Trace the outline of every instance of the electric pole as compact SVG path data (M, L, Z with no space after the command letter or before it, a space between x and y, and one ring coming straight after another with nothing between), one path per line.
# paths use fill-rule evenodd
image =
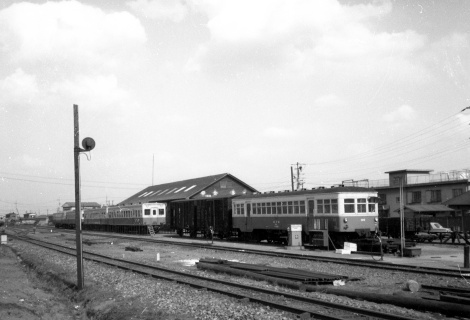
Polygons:
M300 190L302 186L303 188L304 181L300 179L300 175L303 168L302 166L306 164L301 164L297 162L296 164L291 165L291 178L292 191L298 190ZM296 166L296 176L294 176L293 172L293 168L292 166ZM294 190L294 177L296 181L296 189Z
M80 170L80 161L79 157L81 152L91 151L95 146L95 142L92 138L86 137L82 142L83 150L79 146L79 128L78 105L73 105L74 119L74 161L75 183L75 217L76 239L77 276L77 286L79 290L82 290L84 286L83 259L82 240L82 227L81 220L82 216L81 209Z

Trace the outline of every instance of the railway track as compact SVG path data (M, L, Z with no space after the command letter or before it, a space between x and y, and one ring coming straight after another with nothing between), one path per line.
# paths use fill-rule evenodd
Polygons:
M185 285L201 290L206 290L225 295L238 299L244 302L250 302L259 304L298 315L303 319L308 319L312 317L316 319L383 319L398 320L413 319L406 317L359 308L344 305L313 298L246 285L223 280L208 278L157 266L140 263L127 260L114 258L104 255L83 251L83 255L84 259L93 261L126 270L164 280L176 282ZM75 256L75 249L70 247L51 243L36 239L32 239L19 233L16 237L21 240L42 247L69 255Z
M446 269L440 268L406 265L399 265L376 260L368 261L360 260L362 261L338 257L333 258L310 254L291 253L287 252L266 251L261 244L259 249L251 249L234 247L232 242L231 246L215 245L210 244L206 241L199 241L193 238L191 243L179 241L165 240L150 237L136 236L112 233L113 234L87 231L83 231L84 235L107 237L119 238L132 240L168 244L188 247L227 251L276 257L281 257L293 259L298 259L311 261L326 262L362 267L367 267L395 271L423 274L429 274L447 277L461 277L470 279L470 272L464 271L457 269ZM74 233L74 230L58 229L62 232Z

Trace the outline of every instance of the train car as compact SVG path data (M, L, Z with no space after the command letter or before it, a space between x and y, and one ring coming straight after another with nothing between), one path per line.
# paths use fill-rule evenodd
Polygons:
M359 237L365 237L376 231L378 227L378 217L377 192L372 189L356 187L334 187L327 189L323 188L290 192L267 193L239 196L232 200L232 217L233 229L237 231L242 239L253 239L257 241L267 240L269 242L287 242L288 228L292 225L302 225L302 237L304 243L309 242L315 231L324 231L338 246L346 241L350 241Z
M53 216L53 221L56 228L63 228L74 229L76 224L76 215L74 210L72 211L54 213ZM83 212L81 218L83 222Z
M204 200L188 201L179 201L170 203L172 226L180 236L188 234L192 237L196 237L200 235L207 238L211 236L211 229L213 235L219 238L226 238L231 236L232 228L232 215L231 202L229 198L223 198L219 199Z
M88 230L107 231L129 233L135 233L144 234L149 232L148 228L152 227L154 232L158 232L161 226L165 225L166 219L166 204L162 203L143 203L145 204L140 204L124 206L115 206L86 210L84 214L83 229Z

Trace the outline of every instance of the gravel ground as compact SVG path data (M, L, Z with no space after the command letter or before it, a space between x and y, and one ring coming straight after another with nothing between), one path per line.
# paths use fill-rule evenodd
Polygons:
M194 289L187 286L133 274L122 270L84 261L86 289L80 301L80 307L89 319L297 319L294 315L240 301L213 293ZM337 288L408 296L419 295L404 290L407 280L414 280L421 284L429 284L470 288L470 284L460 278L443 278L438 276L410 274L344 265L250 255L241 253L227 253L210 249L195 249L163 244L151 244L147 242L131 242L114 238L86 237L84 250L156 265L218 279L234 281L254 286L273 288L270 284L262 282L199 270L194 265L200 258L208 257L250 263L264 264L277 267L288 267L342 275L362 280L349 282ZM11 245L25 260L32 261L48 272L57 274L60 278L73 283L76 281L76 258L67 257L49 250L31 246L19 241L13 241ZM396 314L416 319L444 319L442 315L431 313L423 313L388 305L355 300L330 294L325 294L317 292L305 293L278 287L277 290L345 304L352 306ZM34 235L49 241L74 246L75 240L74 235L55 233ZM132 252L124 250L130 246L139 248L143 251ZM116 318L116 305L120 314L127 316L122 318Z

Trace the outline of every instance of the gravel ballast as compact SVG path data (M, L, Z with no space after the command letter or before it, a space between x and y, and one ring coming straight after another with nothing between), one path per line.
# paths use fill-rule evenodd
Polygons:
M293 259L269 257L207 249L196 249L164 244L153 244L146 242L132 242L110 237L108 239L87 237L88 245L84 245L84 250L108 255L117 258L123 258L214 278L238 282L249 285L269 288L284 292L300 294L319 299L346 304L351 306L395 314L417 319L445 319L441 314L419 312L386 304L380 304L355 300L335 295L318 292L303 293L285 288L274 287L270 284L253 280L198 270L193 264L200 259L206 257L250 263L265 264L276 267L287 267L343 275L353 278L360 278L360 281L351 281L337 288L391 294L415 298L422 293L408 291L406 287L409 279L421 284L430 284L444 286L470 287L463 278L444 278L439 276L410 274L330 263L315 262ZM127 319L155 319L156 314L161 319L297 319L294 315L205 291L195 289L187 286L143 276L91 262L84 261L85 290L81 298L80 307L90 319L103 319L115 312L117 305L122 314L127 314ZM41 269L57 275L61 278L72 283L76 281L76 259L18 241L12 241L10 245L26 260L40 265ZM45 240L73 246L74 236L53 233L33 235ZM142 251L125 251L128 246L139 247Z

